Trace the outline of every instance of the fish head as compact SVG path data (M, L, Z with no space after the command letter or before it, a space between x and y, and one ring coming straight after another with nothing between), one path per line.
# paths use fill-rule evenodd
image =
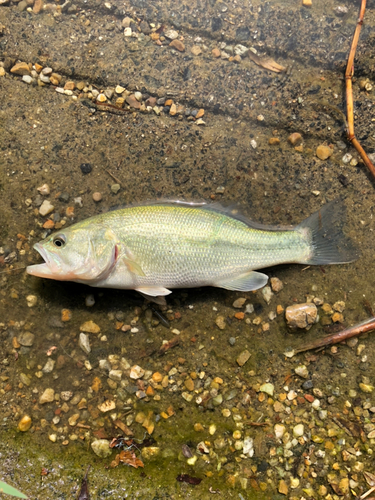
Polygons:
M27 271L30 275L62 281L73 281L85 283L92 283L108 276L116 262L118 252L113 233L104 229L94 232L89 228L71 226L72 227L51 235L44 240L35 244L33 248L44 258L44 263L28 266Z

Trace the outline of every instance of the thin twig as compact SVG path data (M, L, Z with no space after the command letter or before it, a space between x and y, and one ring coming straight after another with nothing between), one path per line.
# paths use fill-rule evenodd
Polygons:
M361 5L360 12L356 28L354 34L350 51L346 71L345 73L346 85L347 119L348 123L348 130L347 135L348 139L356 149L373 176L375 179L375 167L358 141L355 136L354 129L354 108L353 103L352 80L354 72L354 59L365 12L366 4L366 0L362 0Z
M359 324L328 336L311 343L305 345L297 349L283 353L288 357L292 357L296 354L309 350L329 346L343 341L366 332L370 331L375 329L375 317L373 317Z
M106 173L112 177L117 183L121 185L121 181L109 171L105 169L104 169Z

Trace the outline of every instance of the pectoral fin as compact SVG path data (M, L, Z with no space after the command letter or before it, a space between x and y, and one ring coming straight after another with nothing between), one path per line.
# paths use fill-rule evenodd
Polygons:
M249 291L256 290L263 287L267 284L268 280L268 276L262 273L254 271L249 272L241 275L234 278L222 280L218 282L216 282L214 286L219 287L230 290L243 291Z
M129 271L137 275L138 276L145 276L145 274L139 264L133 260L132 260L127 257L123 257L123 260Z

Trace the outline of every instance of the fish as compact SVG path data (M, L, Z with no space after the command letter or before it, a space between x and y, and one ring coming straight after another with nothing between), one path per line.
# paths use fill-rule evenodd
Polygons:
M338 199L325 205L301 223L293 227L266 226L251 221L232 207L224 207L216 203L153 202L115 210L93 216L51 235L32 247L45 259L43 263L27 266L27 274L39 277L81 283L94 287L136 290L151 301L165 304L165 297L171 293L171 289L210 286L242 292L256 290L265 286L269 276L257 270L280 264L293 263L309 265L343 264L352 262L358 258L357 249L342 231L342 223L345 207L343 200Z

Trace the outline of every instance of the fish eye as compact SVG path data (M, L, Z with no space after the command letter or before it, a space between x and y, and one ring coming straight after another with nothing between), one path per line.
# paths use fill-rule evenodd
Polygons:
M53 238L53 243L56 247L60 248L64 246L66 242L66 239L64 235L58 235Z

